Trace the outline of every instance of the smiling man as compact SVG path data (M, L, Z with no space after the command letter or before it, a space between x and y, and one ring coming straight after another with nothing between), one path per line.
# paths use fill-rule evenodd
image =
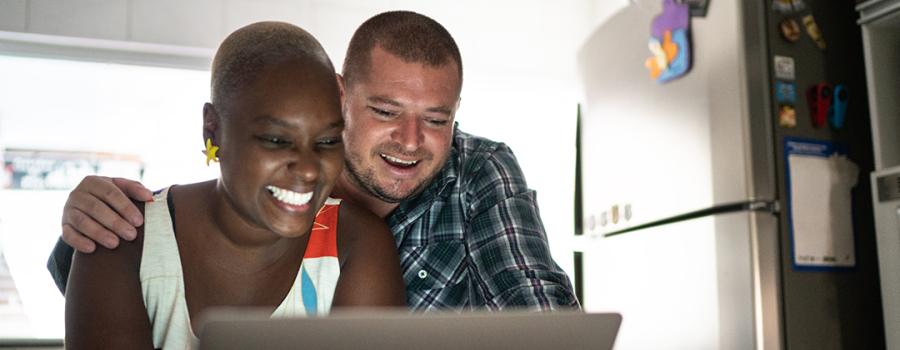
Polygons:
M515 308L542 310L579 307L567 276L552 259L533 190L529 189L512 151L506 145L464 133L456 128L454 117L459 104L463 78L462 59L453 37L438 22L415 12L398 11L379 14L364 22L355 32L348 49L340 82L345 127L344 136L346 164L333 195L362 205L388 222L397 243L409 307L414 310L508 309ZM126 180L94 177L84 181L71 193L63 214L63 240L80 251L93 252L95 240L112 249L118 242L117 236L133 240L134 226L143 222L138 211L125 195L141 200L149 200L149 192L139 184ZM72 248L60 242L48 265L60 288L64 290Z

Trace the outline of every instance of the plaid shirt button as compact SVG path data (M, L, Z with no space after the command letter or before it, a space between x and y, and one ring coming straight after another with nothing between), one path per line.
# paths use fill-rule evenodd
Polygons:
M426 278L428 274L427 271L424 270L420 270L418 273L418 277L421 279L425 279Z

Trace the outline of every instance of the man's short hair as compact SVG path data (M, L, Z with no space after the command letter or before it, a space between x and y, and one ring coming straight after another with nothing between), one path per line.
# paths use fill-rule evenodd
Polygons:
M243 27L230 34L219 46L212 64L211 73L211 103L219 108L227 108L228 104L241 89L250 86L267 66L291 60L302 60L309 69L326 69L334 75L334 67L320 43L310 34L301 28L291 24L282 22L258 22Z
M456 63L460 80L462 82L462 66L461 57L458 46L450 34L441 24L430 18L418 13L407 11L392 11L379 14L365 21L355 32L350 42L345 58L343 69L343 76L346 84L350 85L356 80L365 78L369 72L371 52L376 45L407 62L421 63L434 67L439 67L452 62Z

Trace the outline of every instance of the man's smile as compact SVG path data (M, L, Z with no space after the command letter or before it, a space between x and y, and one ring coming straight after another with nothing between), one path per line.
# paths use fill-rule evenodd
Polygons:
M411 160L407 160L381 153L380 155L382 159L390 165L401 168L411 168L417 165L420 160L416 159Z

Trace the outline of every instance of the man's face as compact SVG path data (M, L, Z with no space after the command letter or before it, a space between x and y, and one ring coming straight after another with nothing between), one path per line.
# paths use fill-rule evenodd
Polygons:
M318 209L323 205L343 167L343 148L341 142L342 122L336 81L332 72L307 69L303 61L289 61L268 67L253 84L235 95L232 105L222 117L222 125L217 135L221 150L222 175L221 182L233 206L248 222L284 237L297 237L309 231Z
M346 157L346 175L362 190L385 202L396 203L419 193L434 177L441 168L449 155L453 129L453 120L458 105L461 83L456 62L434 67L419 63L408 63L377 46L371 52L369 72L346 87L343 109L346 125L344 133Z

